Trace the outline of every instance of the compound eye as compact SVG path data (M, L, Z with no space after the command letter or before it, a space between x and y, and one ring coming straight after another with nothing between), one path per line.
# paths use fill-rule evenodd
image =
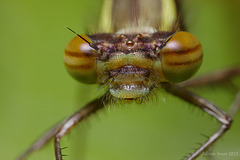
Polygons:
M83 83L91 84L96 83L97 79L96 70L96 51L92 48L90 47L88 43L83 40L79 37L74 37L68 44L65 49L64 59L65 67L72 77L79 81ZM87 36L83 35L80 35L89 41L90 42L92 42Z
M166 79L171 82L180 82L185 80L191 77L199 68L201 64L202 60L203 53L201 45L197 38L190 33L182 31L175 33L171 39L167 42L165 47L163 47L162 51L159 53L161 53L161 57L162 67L163 73Z

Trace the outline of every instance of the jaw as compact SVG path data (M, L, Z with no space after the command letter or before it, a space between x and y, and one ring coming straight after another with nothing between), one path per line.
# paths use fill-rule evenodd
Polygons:
M131 84L119 84L113 85L110 89L110 91L111 95L117 98L129 100L131 100L139 98L146 96L149 92L149 88L141 84L133 83L129 83Z

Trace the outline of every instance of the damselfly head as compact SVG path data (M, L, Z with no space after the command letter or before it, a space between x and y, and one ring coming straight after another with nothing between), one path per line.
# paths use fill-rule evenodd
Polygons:
M76 36L68 45L65 51L65 64L70 74L79 81L85 83L96 83L107 86L111 95L117 98L132 100L141 98L149 94L152 89L161 87L161 82L174 82L172 83L183 81L192 76L198 69L202 60L202 50L201 45L197 39L190 33L181 31L176 33L170 32L162 32L135 34L99 34L88 36L82 36L97 47L97 51L84 40Z

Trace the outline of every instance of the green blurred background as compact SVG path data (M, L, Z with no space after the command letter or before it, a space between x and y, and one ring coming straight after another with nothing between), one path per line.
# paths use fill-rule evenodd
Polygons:
M80 33L86 33L88 26L95 23L100 10L101 1L97 0L86 1L80 0L61 1L43 0L39 1L19 0L0 0L0 7L0 92L0 151L1 159L8 160L14 159L48 128L72 113L80 107L98 96L96 84L91 86L80 84L71 78L65 70L63 63L63 52L66 45L74 35L65 28L68 26ZM199 134L210 135L216 131L219 125L217 121L190 105L174 97L159 92L158 100L141 105L128 104L123 106L117 105L104 110L90 117L63 139L62 146L69 147L63 152L69 156L64 159L75 160L83 159L88 160L129 160L157 160L161 159L174 160L179 159L197 147L196 142L202 142L206 139ZM239 28L240 0L204 0L198 1L186 0L184 7L190 30L202 43L204 50L204 61L198 75L213 71L218 69L240 64ZM238 113L230 131L214 146L213 153L220 153L228 155L215 156L214 159L225 160L240 160L240 114ZM234 98L234 91L230 88L214 86L195 90L202 95L211 100L226 110ZM45 148L29 157L30 160L54 159L52 141ZM235 78L234 83L239 86L240 80ZM198 159L206 159L206 156L202 156ZM239 155L230 156L232 152Z

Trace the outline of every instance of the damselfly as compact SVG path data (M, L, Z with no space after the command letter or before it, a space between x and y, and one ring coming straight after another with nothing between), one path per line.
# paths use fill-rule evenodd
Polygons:
M96 83L105 88L106 92L104 95L88 104L62 122L57 125L34 143L19 159L23 159L32 152L41 148L50 140L54 139L55 156L57 160L62 160L62 156L60 144L60 139L64 136L79 122L92 113L97 111L105 106L112 105L117 102L134 102L143 103L155 95L158 90L164 90L198 107L218 120L221 124L221 128L205 142L185 159L195 159L204 152L208 150L230 127L232 120L231 116L226 113L211 102L186 89L188 87L193 87L196 85L203 85L229 78L240 73L240 67L233 68L219 72L194 80L183 82L189 78L197 71L201 64L202 60L202 48L200 42L190 33L186 31L179 12L180 2L171 0L105 0L99 25L96 33L88 36L82 35L77 35L67 46L65 50L64 62L69 73L80 82L89 84ZM239 97L236 102L239 103Z

